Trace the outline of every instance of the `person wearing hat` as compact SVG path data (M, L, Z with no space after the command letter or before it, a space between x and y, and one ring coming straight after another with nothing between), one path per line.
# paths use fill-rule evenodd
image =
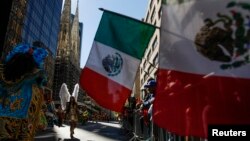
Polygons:
M142 102L142 108L141 106L144 122L144 124L149 128L148 132L150 136L151 134L151 123L150 123L152 119L152 108L155 97L154 97L156 85L156 83L155 79L152 79L152 78L148 80L147 84L144 85L144 89L145 93L144 100Z
M143 104L146 106L149 106L148 112L150 116L149 115L150 119L151 122L152 118L152 108L153 102L155 98L155 94L154 96L155 92L156 82L155 80L151 80L145 85L145 89L146 87L148 92L148 98L146 102L145 100Z
M143 103L146 104L150 104L148 111L149 122L150 121L151 121L149 125L149 134L152 134L155 141L159 140L158 139L158 128L154 123L153 125L152 119L153 121L152 117L153 103L155 99L156 82L156 80L154 79L150 79L152 80L149 80L147 84L145 86L146 90L147 89L149 96L148 100Z

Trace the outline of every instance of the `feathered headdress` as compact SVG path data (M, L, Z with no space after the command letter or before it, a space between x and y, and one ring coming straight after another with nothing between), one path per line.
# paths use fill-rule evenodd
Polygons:
M48 55L48 51L44 48L33 46L28 45L30 44L19 44L15 46L11 52L9 52L9 53L6 57L5 62L7 62L13 58L13 56L14 56L19 53L23 54L28 53L30 53L33 57L34 60L39 68L42 68L44 61L44 60L47 56Z

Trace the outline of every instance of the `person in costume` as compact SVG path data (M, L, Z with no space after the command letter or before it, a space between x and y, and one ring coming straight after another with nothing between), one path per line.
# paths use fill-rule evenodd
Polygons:
M2 71L0 75L0 140L8 140L29 141L33 140L39 121L39 115L41 111L43 100L43 88L46 83L46 74L43 68L44 59L47 57L48 53L46 49L41 47L36 46L32 46L28 44L18 44L13 48L2 62L3 66Z
M76 127L78 122L78 118L79 112L77 101L79 90L79 84L75 84L74 90L72 94L73 95L70 95L66 84L64 83L63 83L60 90L59 94L61 101L61 106L63 110L66 110L66 116L69 121L70 125L70 137L73 138L74 138L73 133L74 135L74 130Z
M66 113L68 116L68 117L70 124L70 137L73 138L74 130L76 127L78 120L78 116L79 114L77 102L76 102L74 97L72 95L70 98L70 101L67 106Z

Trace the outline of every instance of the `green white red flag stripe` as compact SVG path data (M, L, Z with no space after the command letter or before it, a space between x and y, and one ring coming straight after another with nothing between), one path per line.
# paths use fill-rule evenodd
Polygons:
M107 77L117 83L129 89L133 86L133 85L135 74L134 72L136 72L138 68L138 66L140 62L138 59L128 55L116 49L114 49L110 47L98 42L99 41L94 41L93 46L92 44L92 49L89 56L88 62L85 67L87 67L91 69L92 70L94 70L105 77ZM111 54L116 55L117 53L122 56L123 60L123 65L122 67L126 68L130 68L130 71L129 71L125 69L121 69L120 74L121 75L112 76L108 77L108 72L103 68L104 69L100 69L100 64L102 64L102 59ZM129 79L124 79L124 78L128 78Z
M159 61L160 61L157 79L157 92L154 103L153 114L154 122L161 127L173 133L185 136L194 136L207 138L208 134L207 127L211 124L227 124L231 125L246 124L250 124L250 111L248 107L250 107L250 82L249 47L250 41L247 34L250 30L249 19L246 15L249 15L249 0L239 0L237 3L226 0L221 1L215 0L190 0L190 1L170 3L163 1L162 12L161 37Z
M125 103L127 99L131 93L135 77L139 64L150 39L154 32L155 28L152 26L130 18L112 12L104 11L103 15L96 34L88 60L81 74L80 79L80 85L87 93L91 97L101 106L108 109L118 112L122 112Z

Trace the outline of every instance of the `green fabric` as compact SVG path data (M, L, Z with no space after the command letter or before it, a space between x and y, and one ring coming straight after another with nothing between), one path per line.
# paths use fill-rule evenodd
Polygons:
M151 38L156 28L152 26L125 16L120 15L115 13L104 11L104 12L95 37L95 41L101 42L102 43L110 47L114 48L123 52L138 59L140 59L143 57L145 49L146 49Z

